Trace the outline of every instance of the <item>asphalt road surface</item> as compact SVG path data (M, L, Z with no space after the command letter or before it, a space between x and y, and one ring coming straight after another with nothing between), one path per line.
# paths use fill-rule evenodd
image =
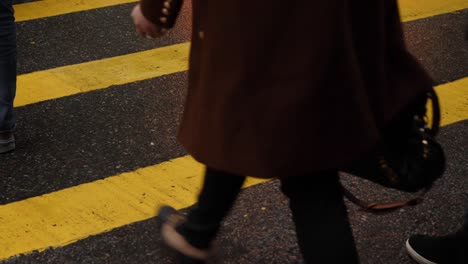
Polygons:
M187 70L166 56L186 62L185 44L189 41L191 25L190 1L186 1L176 27L166 37L156 40L137 39L129 14L134 4L129 1L103 1L103 6L90 6L87 1L70 0L54 14L54 8L62 2L53 0L35 1L16 1L18 44L19 94L26 94L22 88L35 95L28 101L18 94L18 114L17 151L0 157L0 240L4 241L0 250L0 263L174 263L173 254L161 243L156 216L144 216L113 226L104 225L113 221L114 216L101 216L105 220L96 224L83 215L68 214L62 225L82 219L97 230L87 233L70 224L66 239L49 231L49 214L59 215L74 205L54 205L51 199L41 211L40 220L26 207L45 197L67 200L63 190L79 191L84 186L100 184L100 180L149 167L157 169L159 164L188 155L175 138L187 87ZM445 123L438 138L445 148L448 162L446 173L427 195L423 204L377 215L366 212L347 202L352 227L362 263L412 264L404 249L404 242L410 234L419 233L441 235L456 231L462 224L465 201L463 194L468 188L468 100L467 84L468 70L468 42L463 38L468 25L468 10L466 4L460 8L415 19L407 18L404 27L408 46L432 76L436 86L448 85L449 93L456 93L443 101L448 110L442 114L454 121ZM287 200L279 191L276 180L245 188L234 209L224 224L215 246L217 259L222 263L301 263ZM348 175L342 175L343 184L361 197L371 200L385 201L408 198L408 194L391 191ZM44 222L44 227L27 229L28 235L20 236L15 224L24 220L26 227L29 222ZM174 47L173 51L154 55L155 65L145 65L140 61L147 52ZM135 77L141 66L149 72L161 70L165 73L155 77ZM99 79L104 69L121 69L104 80ZM64 93L61 88L78 86L79 92ZM127 188L120 188L119 194L125 205ZM198 188L185 192L195 198ZM183 200L180 209L194 204ZM460 1L450 0L447 5L460 5ZM108 59L129 55L118 62ZM124 76L124 81L113 81L119 76ZM112 85L99 85L111 79ZM98 194L90 192L83 194L91 197Z

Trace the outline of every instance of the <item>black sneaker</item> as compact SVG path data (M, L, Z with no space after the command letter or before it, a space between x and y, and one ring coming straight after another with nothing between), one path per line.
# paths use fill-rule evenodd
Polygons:
M15 148L15 140L14 136L12 132L0 132L0 154L9 152L14 150Z
M423 235L414 235L409 238L406 243L406 248L409 255L419 264L466 264L468 247L467 241L462 232L439 237L434 237Z

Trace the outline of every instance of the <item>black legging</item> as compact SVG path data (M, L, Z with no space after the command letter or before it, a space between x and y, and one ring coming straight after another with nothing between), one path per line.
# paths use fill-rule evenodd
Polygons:
M310 175L298 176L281 179L281 190L290 200L290 205L298 239L298 243L306 263L344 263L349 264L358 263L358 258L343 199L343 195L337 171L331 171ZM232 207L246 177L209 168L207 168L204 182L197 205L189 212L186 222L177 228L178 232L187 239L190 244L199 248L208 248L215 236L223 219Z

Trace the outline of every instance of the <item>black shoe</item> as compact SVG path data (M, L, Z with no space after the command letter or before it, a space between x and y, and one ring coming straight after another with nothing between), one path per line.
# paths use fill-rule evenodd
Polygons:
M406 243L406 248L409 255L419 264L467 264L468 247L466 238L462 232L439 237L434 237L422 235L414 235L409 238Z
M205 264L207 259L209 255L209 251L207 250L197 248L188 243L188 242L182 235L177 232L176 227L177 226L185 221L185 217L177 212L174 208L167 206L163 206L159 211L159 216L161 223L161 234L166 244L177 252L179 257L179 264Z
M1 154L13 151L15 148L15 138L12 132L0 132L0 154Z

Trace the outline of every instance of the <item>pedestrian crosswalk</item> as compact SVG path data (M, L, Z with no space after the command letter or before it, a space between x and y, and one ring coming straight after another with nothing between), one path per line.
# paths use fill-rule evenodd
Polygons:
M196 194L201 186L202 165L196 162L190 157L186 156L163 163L114 176L40 196L9 204L0 207L0 231L2 239L0 243L0 257L11 256L21 253L26 253L51 247L63 246L92 235L108 231L121 226L150 218L155 216L156 209L165 204L170 204L177 209L185 208L195 203ZM249 178L244 187L264 182L264 180Z
M170 204L180 209L193 205L199 189L203 167L189 156L182 156L165 162L135 169L84 183L79 183L74 186L0 205L0 260L6 260L16 256L46 249L65 246L93 235L104 233L119 227L150 218L155 216L155 209L162 204ZM97 91L114 87L157 78L186 71L188 66L189 42L175 43L154 49L134 52L128 54L22 74L18 76L18 89L15 105L25 111L36 104ZM135 2L134 0L38 0L15 5L17 21L23 23L36 23L36 20L53 16L65 16L70 13L108 7ZM442 106L442 120L444 126L468 119L468 71L465 77L436 87ZM409 21L467 9L468 2L464 0L435 1L431 0L400 0L400 7L403 21ZM2 162L0 156L0 173L9 173L3 179L14 176L14 168L1 168ZM265 181L250 178L245 187L263 183ZM133 155L147 155L147 153L136 153ZM67 174L56 176L66 178ZM158 113L146 113L151 116ZM79 171L84 168L72 168Z

